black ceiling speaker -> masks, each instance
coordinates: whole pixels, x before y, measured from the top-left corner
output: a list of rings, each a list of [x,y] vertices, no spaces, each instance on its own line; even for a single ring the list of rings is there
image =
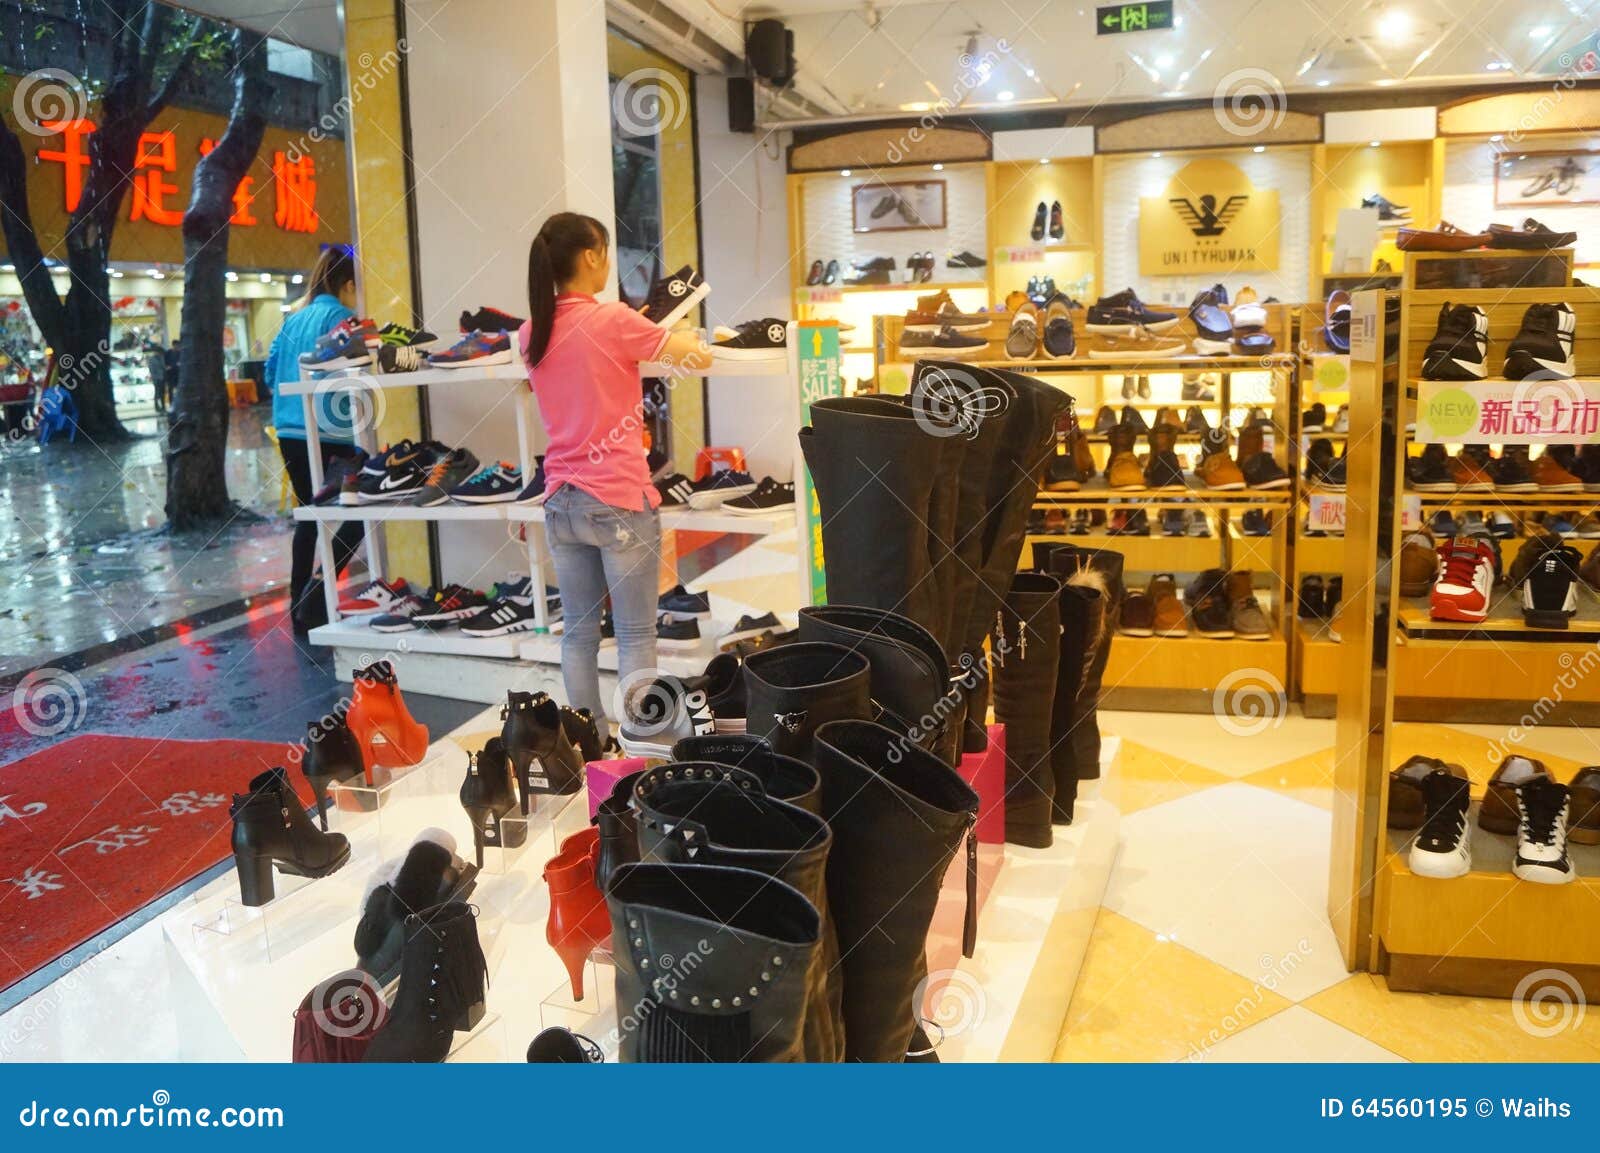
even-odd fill
[[[746,38],[746,57],[750,70],[758,77],[779,88],[786,87],[792,82],[795,72],[793,33],[778,19],[762,19],[748,26]]]

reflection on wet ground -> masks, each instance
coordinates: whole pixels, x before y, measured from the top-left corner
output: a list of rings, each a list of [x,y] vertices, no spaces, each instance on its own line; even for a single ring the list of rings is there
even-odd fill
[[[235,520],[217,530],[176,536],[165,530],[164,418],[131,422],[138,439],[116,445],[58,441],[44,448],[28,441],[0,450],[0,561],[8,578],[0,588],[0,678],[49,664],[58,658],[285,584],[288,576],[290,519],[279,507],[282,470],[279,453],[264,429],[271,409],[265,406],[231,411],[227,471],[229,494],[242,508]]]

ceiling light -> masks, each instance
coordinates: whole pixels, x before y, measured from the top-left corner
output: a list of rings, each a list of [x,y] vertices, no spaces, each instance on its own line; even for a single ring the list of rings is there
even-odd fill
[[[1046,157],[1039,160],[1040,165],[1048,166],[1051,162],[1050,159]]]
[[[1174,62],[1174,57],[1170,54],[1162,54],[1156,58],[1155,63],[1157,68],[1162,69],[1167,69],[1173,66]]]
[[[1377,23],[1377,30],[1380,36],[1386,39],[1397,39],[1405,36],[1411,29],[1411,15],[1402,9],[1390,9],[1381,16]]]
[[[1265,151],[1265,147],[1261,145],[1258,145],[1253,147],[1252,151],[1255,153],[1262,153]]]
[[[1510,63],[1502,60],[1492,60],[1485,66],[1485,70],[1492,71],[1509,70],[1511,67]]]
[[[899,104],[900,111],[917,112],[925,112],[931,110],[933,106],[932,102],[922,101],[910,102]]]
[[[850,177],[852,174],[852,170],[847,168],[845,169],[841,169],[839,173],[840,177]]]
[[[1174,16],[1173,24],[1175,28],[1182,28],[1184,19],[1182,15]]]
[[[1494,134],[1488,138],[1492,142],[1499,142],[1503,140],[1503,134]]]
[[[1324,78],[1316,81],[1316,86],[1320,88],[1324,88],[1331,85],[1331,80]]]
[[[113,278],[123,278],[124,274],[120,270],[112,269],[108,274]]]
[[[1014,93],[1008,89],[1002,90],[996,93],[996,99],[1002,102],[1008,102],[1014,99]]]
[[[165,275],[159,268],[152,268],[148,270],[148,275],[153,279],[164,279]]]
[[[304,282],[304,275],[296,272],[291,278],[291,283],[298,286]]]
[[[1029,79],[1036,79],[1036,74],[1035,70],[1031,68],[1027,68],[1025,71],[1026,75]]]
[[[1162,153],[1158,151],[1150,153],[1151,158],[1157,159],[1162,157]]]
[[[1377,140],[1370,141],[1369,147],[1374,148],[1380,148],[1381,142]]]
[[[1551,28],[1547,25],[1537,25],[1529,30],[1529,39],[1540,40],[1547,38],[1551,33]]]
[[[238,274],[230,269],[225,275],[225,279],[229,282],[237,282],[239,278]]]
[[[262,272],[259,277],[261,283],[268,284],[272,283],[272,275],[266,272]]]
[[[0,265],[0,271],[7,272],[15,272],[15,265],[11,263],[5,263],[4,265]]]
[[[935,163],[932,167],[933,171],[943,171],[945,167],[943,163]]]

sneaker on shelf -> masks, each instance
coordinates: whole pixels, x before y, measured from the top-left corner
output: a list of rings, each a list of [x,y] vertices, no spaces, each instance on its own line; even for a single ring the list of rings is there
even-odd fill
[[[742,668],[742,658],[731,653],[718,653],[707,664],[702,674],[708,703],[713,715],[716,734],[744,734],[747,730],[747,697]]]
[[[1196,296],[1190,307],[1189,316],[1197,331],[1193,341],[1195,352],[1207,355],[1226,355],[1230,353],[1234,335],[1233,323],[1214,289],[1206,289]]]
[[[1570,792],[1567,786],[1542,776],[1534,776],[1517,788],[1519,816],[1517,851],[1511,870],[1518,879],[1545,884],[1562,884],[1571,882],[1576,876],[1567,850]]]
[[[468,504],[484,504],[509,502],[515,500],[522,491],[523,482],[520,470],[508,462],[502,461],[484,467],[450,491],[450,498],[453,502]]]
[[[353,492],[359,493],[359,477],[367,458],[365,453],[358,453],[352,456],[335,457],[324,471],[324,484],[313,496],[312,505],[325,506],[343,503],[342,496],[348,483],[355,481],[351,486]]]
[[[430,367],[429,354],[424,348],[401,345],[381,345],[376,353],[379,374],[395,374],[421,371]]]
[[[683,678],[662,676],[646,684],[636,684],[621,703],[619,723],[620,742],[625,756],[671,761],[675,743],[691,737],[716,733],[715,717],[710,704],[710,682],[704,677]]]
[[[694,617],[702,619],[709,619],[711,615],[709,593],[689,593],[681,583],[659,595],[657,611],[679,617]]]
[[[779,482],[767,476],[747,495],[728,499],[722,506],[724,510],[735,514],[756,516],[794,509],[796,497],[794,482]]]
[[[1262,537],[1270,536],[1272,532],[1270,515],[1263,509],[1247,509],[1241,519],[1241,530],[1244,536]]]
[[[1208,569],[1198,574],[1185,590],[1184,602],[1195,634],[1208,639],[1230,639],[1234,636],[1232,611],[1226,596],[1226,571],[1219,569]]]
[[[1324,432],[1327,421],[1326,406],[1320,402],[1316,402],[1303,412],[1301,432],[1307,434]]]
[[[1095,334],[1118,335],[1133,335],[1138,328],[1153,332],[1164,332],[1179,324],[1178,314],[1149,308],[1140,301],[1133,289],[1127,288],[1118,293],[1102,297],[1087,309],[1085,330]]]
[[[935,353],[946,359],[972,359],[980,357],[990,343],[984,337],[962,333],[948,325],[935,331],[906,331],[901,334],[900,347],[903,351],[914,354]]]
[[[952,269],[978,269],[986,267],[987,261],[983,258],[967,250],[963,250],[951,255],[946,259],[945,266]]]
[[[1569,621],[1577,612],[1577,589],[1581,557],[1577,550],[1568,545],[1545,550],[1522,580],[1522,609],[1525,622],[1532,627],[1550,629],[1567,629]]]
[[[462,311],[458,327],[462,333],[495,333],[515,331],[521,328],[525,320],[491,307],[483,307],[474,312]]]
[[[694,483],[686,476],[680,473],[672,473],[654,482],[662,501],[660,507],[665,508],[685,507],[694,492]]]
[[[1024,360],[1034,358],[1039,348],[1038,308],[1030,302],[1025,303],[1013,314],[1005,344],[1006,355],[1009,359]]]
[[[712,473],[693,485],[693,490],[688,502],[691,508],[699,510],[714,509],[731,498],[744,496],[754,491],[758,485],[748,473],[734,469],[725,469]]]
[[[1331,292],[1325,304],[1324,314],[1323,339],[1329,350],[1338,353],[1348,353],[1350,348],[1349,332],[1353,300],[1349,291],[1341,289]]]
[[[383,633],[394,633],[410,631],[416,631],[419,627],[415,619],[420,613],[432,607],[434,602],[432,597],[413,593],[400,601],[387,611],[372,617],[368,625],[373,631]]]
[[[1448,461],[1448,469],[1459,491],[1492,491],[1495,482],[1487,467],[1489,456],[1488,446],[1465,445],[1460,453]]]
[[[1487,519],[1488,529],[1491,536],[1498,539],[1508,539],[1516,535],[1516,522],[1510,515],[1502,511],[1494,510],[1489,513]]]
[[[346,616],[366,615],[393,611],[403,601],[412,594],[412,590],[403,578],[392,581],[374,580],[354,595],[340,599],[338,609],[340,614]]]
[[[1269,452],[1261,451],[1245,457],[1239,467],[1248,488],[1260,490],[1268,490],[1288,487],[1292,479]]]
[[[380,347],[395,347],[426,350],[437,344],[439,338],[424,328],[413,328],[392,322],[384,325],[377,332],[377,340]]]
[[[984,331],[995,318],[992,314],[984,313],[972,314],[964,313],[946,290],[917,298],[916,308],[905,315],[903,327],[905,331],[935,332],[947,327],[963,332]]]
[[[1446,303],[1441,306],[1435,335],[1424,351],[1422,379],[1437,381],[1471,381],[1483,379],[1487,374],[1488,318],[1482,309],[1471,305],[1453,305]]]
[[[693,616],[679,617],[669,613],[663,613],[658,616],[656,632],[658,648],[670,650],[683,650],[697,648],[701,642],[701,636],[697,619]]]
[[[1362,208],[1376,208],[1379,213],[1380,224],[1398,224],[1411,222],[1411,212],[1408,206],[1396,204],[1381,194],[1375,193],[1364,198],[1361,203]]]
[[[1584,540],[1600,539],[1600,518],[1592,513],[1584,513],[1579,519],[1575,527],[1577,537]]]
[[[1448,464],[1448,455],[1444,444],[1426,444],[1421,455],[1406,461],[1406,475],[1407,487],[1413,491],[1433,493],[1437,492],[1452,493],[1457,491],[1458,485]]]
[[[545,490],[546,483],[543,454],[535,457],[535,468],[533,477],[523,488],[513,503],[530,506],[542,505],[548,495]]]
[[[1271,634],[1270,623],[1254,592],[1252,574],[1247,570],[1237,570],[1228,573],[1224,583],[1225,594],[1230,608],[1232,632],[1235,638],[1248,640],[1267,640]]]
[[[1492,544],[1480,538],[1455,537],[1439,546],[1437,573],[1430,600],[1430,615],[1433,620],[1478,623],[1487,618],[1495,571],[1495,557]]]
[[[450,450],[437,458],[429,472],[425,483],[410,503],[418,507],[433,507],[449,503],[452,491],[464,482],[478,470],[479,462],[473,453],[464,446]]]
[[[714,342],[711,349],[713,358],[723,360],[770,360],[783,358],[785,354],[787,327],[784,321],[775,317],[744,322],[736,327],[736,335]]]
[[[437,594],[433,604],[417,613],[413,620],[422,628],[437,629],[449,627],[475,615],[488,605],[487,597],[482,593],[462,585],[453,584],[447,586]]]
[[[1526,446],[1507,445],[1502,448],[1501,456],[1489,466],[1497,490],[1505,492],[1538,492],[1538,486],[1533,477]]]
[[[1186,434],[1204,437],[1210,430],[1210,426],[1202,410],[1197,406],[1191,405],[1186,412],[1183,423],[1183,427]]]
[[[349,328],[329,334],[332,338],[325,343],[319,343],[312,352],[300,355],[299,362],[302,368],[309,371],[329,371],[364,366],[372,362],[372,353],[365,339],[365,328]]]
[[[1246,331],[1260,329],[1267,323],[1268,317],[1264,303],[1260,301],[1254,289],[1249,286],[1243,286],[1235,295],[1230,312],[1232,325],[1238,339],[1237,333],[1242,330]]]
[[[404,441],[380,457],[381,469],[374,469],[372,459],[362,469],[358,485],[358,500],[361,504],[403,502],[419,493],[428,481],[434,463],[449,450],[435,442],[416,443]]]
[[[1178,537],[1186,537],[1188,533],[1188,518],[1186,510],[1169,508],[1162,511],[1161,516],[1161,531],[1163,536]]]
[[[725,649],[738,643],[751,640],[769,633],[776,634],[783,632],[785,627],[782,622],[775,613],[769,612],[759,615],[746,614],[740,616],[729,631],[716,637],[716,644],[719,649]]]
[[[1207,373],[1191,378],[1186,376],[1183,381],[1181,387],[1180,399],[1185,402],[1212,402],[1216,400],[1216,393],[1207,385]]]
[[[663,328],[670,327],[685,316],[691,309],[710,294],[710,287],[691,265],[685,265],[675,273],[655,280],[642,310],[646,318]]]
[[[1119,330],[1117,335],[1096,333],[1088,341],[1087,356],[1091,359],[1168,359],[1186,355],[1189,351],[1187,342],[1181,338],[1157,336],[1150,331],[1135,327]]]
[[[1570,378],[1577,374],[1573,350],[1577,318],[1570,306],[1564,303],[1540,303],[1528,305],[1516,336],[1507,344],[1503,375],[1511,380]]]
[[[1449,510],[1440,508],[1430,519],[1428,525],[1429,530],[1440,538],[1447,538],[1457,535],[1461,527]]]
[[[1420,782],[1424,812],[1422,825],[1409,850],[1408,861],[1411,872],[1418,876],[1440,879],[1457,878],[1471,870],[1470,825],[1468,817],[1470,805],[1470,781],[1441,765],[1428,772]]]
[[[647,464],[652,482],[657,481],[674,472],[672,459],[657,448],[652,448],[647,451]]]
[[[1583,491],[1583,481],[1562,465],[1557,453],[1548,447],[1545,452],[1530,462],[1530,475],[1539,492],[1546,493],[1575,493]]]
[[[464,336],[448,349],[430,354],[428,359],[431,367],[449,369],[474,368],[496,365],[510,365],[514,357],[508,332],[491,332],[475,331]]]
[[[536,609],[533,596],[501,596],[462,622],[461,631],[464,635],[476,638],[494,638],[537,629]]]
[[[1349,430],[1349,409],[1348,405],[1341,405],[1336,417],[1333,427],[1331,431],[1336,434],[1348,434]]]

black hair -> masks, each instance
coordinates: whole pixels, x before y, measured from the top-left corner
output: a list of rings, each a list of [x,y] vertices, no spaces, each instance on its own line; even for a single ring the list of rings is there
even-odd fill
[[[537,366],[547,352],[553,329],[557,285],[575,275],[578,260],[583,251],[609,246],[609,232],[599,220],[583,214],[561,212],[548,218],[530,245],[528,282],[529,290],[530,340],[524,354],[530,367]]]
[[[345,285],[355,280],[356,272],[353,252],[348,246],[336,245],[324,248],[307,279],[305,290],[299,301],[291,306],[291,311],[297,310],[321,294],[337,296]]]

